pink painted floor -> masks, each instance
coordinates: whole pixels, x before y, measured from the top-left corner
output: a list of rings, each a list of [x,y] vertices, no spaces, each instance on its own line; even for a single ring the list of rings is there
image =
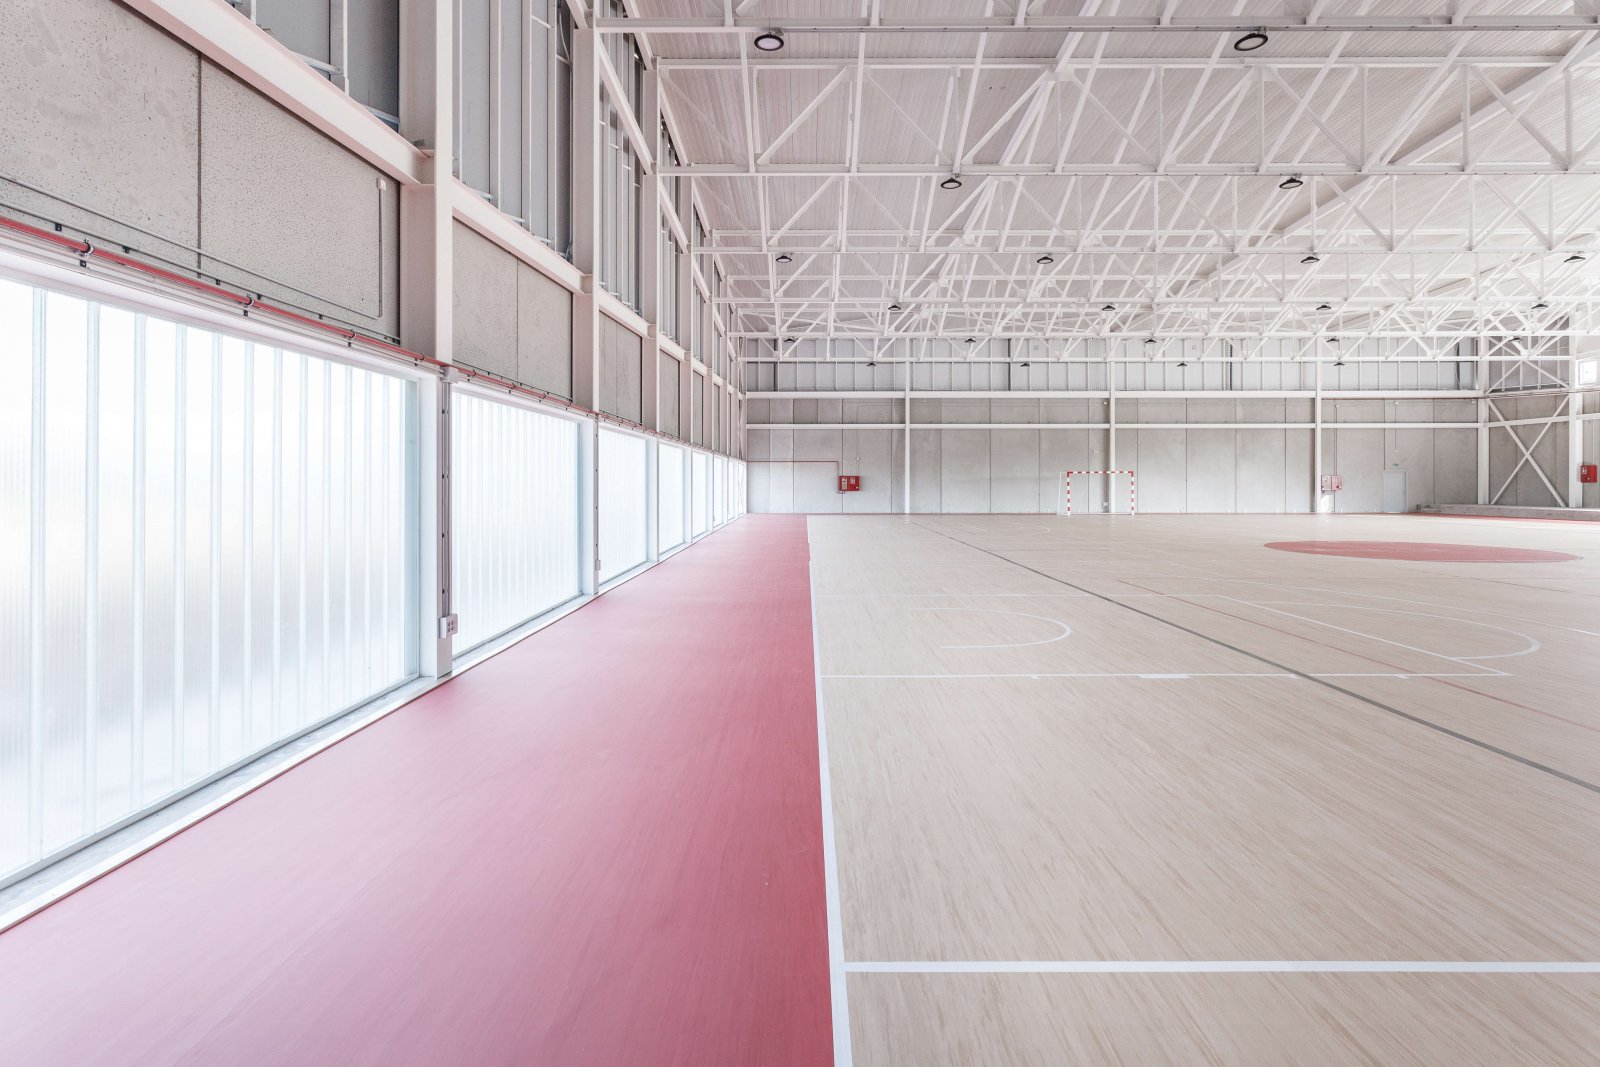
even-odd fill
[[[831,1060],[827,944],[805,518],[749,516],[382,720],[0,937],[0,1063],[30,1064],[167,1063],[681,1065],[823,1064]]]

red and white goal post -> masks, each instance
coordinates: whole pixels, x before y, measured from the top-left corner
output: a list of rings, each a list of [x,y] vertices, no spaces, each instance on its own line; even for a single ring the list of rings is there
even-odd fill
[[[1073,477],[1080,477],[1086,479],[1079,483],[1079,514],[1089,514],[1090,500],[1088,477],[1107,477],[1106,501],[1109,513],[1135,515],[1137,511],[1136,476],[1134,469],[1124,470],[1072,470],[1060,472],[1058,479],[1058,498],[1056,515],[1069,517],[1073,515]],[[1120,481],[1125,477],[1127,489],[1125,495],[1121,492]],[[1120,505],[1126,501],[1126,512]]]

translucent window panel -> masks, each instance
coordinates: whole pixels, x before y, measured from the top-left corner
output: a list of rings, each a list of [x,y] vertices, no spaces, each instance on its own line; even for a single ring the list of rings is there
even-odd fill
[[[0,880],[415,675],[415,530],[412,386],[404,379],[0,279],[0,466]]]
[[[685,453],[682,448],[661,443],[658,447],[658,484],[657,493],[658,515],[658,551],[666,551],[683,543],[686,539],[685,518]]]
[[[452,609],[458,617],[457,653],[463,652],[580,595],[578,422],[457,390],[451,402],[452,465]]]
[[[691,453],[691,512],[693,536],[700,536],[710,530],[710,474],[709,454],[696,451]]]
[[[599,432],[599,581],[604,582],[646,562],[648,554],[649,496],[648,442],[630,434],[602,428]]]
[[[727,521],[727,497],[728,493],[727,476],[727,462],[725,457],[718,455],[713,457],[714,488],[713,499],[713,521],[714,525],[720,525]]]

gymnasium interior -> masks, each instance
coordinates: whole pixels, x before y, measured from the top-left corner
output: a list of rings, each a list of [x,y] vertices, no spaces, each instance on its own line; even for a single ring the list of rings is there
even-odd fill
[[[1592,1065],[1600,1034],[1600,5],[1562,0],[6,0],[0,18],[0,1065],[1096,1066]]]

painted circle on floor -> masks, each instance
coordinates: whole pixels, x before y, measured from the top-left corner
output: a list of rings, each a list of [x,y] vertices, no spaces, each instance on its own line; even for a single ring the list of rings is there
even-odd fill
[[[1265,547],[1282,551],[1319,555],[1369,559],[1440,562],[1493,562],[1516,563],[1573,561],[1582,558],[1565,552],[1499,546],[1414,542],[1310,540],[1266,543]]]

